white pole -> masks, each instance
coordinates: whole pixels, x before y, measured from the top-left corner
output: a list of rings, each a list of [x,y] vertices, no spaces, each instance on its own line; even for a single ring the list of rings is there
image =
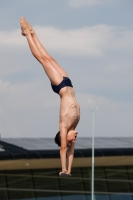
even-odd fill
[[[91,186],[92,192],[92,200],[94,200],[94,112],[98,110],[98,103],[96,99],[95,98],[91,98],[93,99],[89,100],[89,106],[93,116],[92,123],[92,188]]]
[[[93,123],[92,130],[92,200],[94,200],[94,112],[92,113],[93,115],[93,122],[92,125]]]

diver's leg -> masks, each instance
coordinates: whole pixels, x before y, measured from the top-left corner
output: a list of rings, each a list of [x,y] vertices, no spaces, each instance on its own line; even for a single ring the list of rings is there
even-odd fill
[[[52,62],[52,60],[51,59],[46,57],[46,55],[42,54],[42,53],[38,47],[37,46],[33,39],[33,37],[32,37],[28,26],[27,25],[27,24],[24,18],[22,17],[20,21],[22,31],[22,35],[24,35],[27,39],[30,49],[33,55],[42,65],[46,73],[50,80],[53,84],[57,85],[63,80],[63,76],[61,74],[57,69]]]
[[[54,59],[55,58],[53,58],[48,54],[46,50],[41,43],[38,38],[34,30],[29,23],[25,20],[26,21],[31,33],[31,37],[32,36],[34,41],[36,45],[43,55],[50,59],[50,60],[56,68],[60,73],[62,76],[68,77],[67,73],[65,71]]]

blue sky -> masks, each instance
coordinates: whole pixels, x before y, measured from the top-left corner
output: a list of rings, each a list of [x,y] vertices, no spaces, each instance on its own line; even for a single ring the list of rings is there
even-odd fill
[[[132,63],[133,47],[133,2],[130,0],[66,0],[30,0],[21,2],[5,0],[1,2],[0,13],[0,86],[0,128],[2,137],[53,137],[59,128],[59,96],[52,92],[49,81],[40,64],[35,60],[30,51],[25,38],[21,34],[19,21],[21,16],[25,17],[33,27],[42,43],[47,50],[68,73],[73,83],[78,101],[81,107],[81,119],[77,128],[80,137],[85,136],[91,136],[92,130],[92,114],[89,109],[89,99],[95,97],[98,102],[99,108],[95,115],[95,135],[98,137],[119,137],[132,136],[133,132],[133,71]]]

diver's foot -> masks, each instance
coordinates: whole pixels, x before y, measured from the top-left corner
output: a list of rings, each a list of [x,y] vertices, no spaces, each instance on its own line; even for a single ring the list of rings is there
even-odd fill
[[[24,17],[21,17],[20,22],[21,28],[21,32],[23,36],[26,36],[29,32],[29,28],[26,21]]]
[[[33,28],[32,27],[28,22],[26,19],[24,19],[25,21],[26,22],[31,34],[34,34],[35,33]]]
[[[35,33],[34,30],[30,24],[26,21],[31,34],[34,34]]]

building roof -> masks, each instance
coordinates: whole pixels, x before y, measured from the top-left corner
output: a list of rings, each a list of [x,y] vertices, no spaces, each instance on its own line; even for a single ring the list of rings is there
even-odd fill
[[[44,150],[59,149],[59,148],[55,143],[53,138],[2,138],[1,141],[18,146],[19,147],[29,150]],[[125,148],[133,148],[133,137],[127,137],[129,138],[123,137],[117,137],[113,138],[107,137],[96,137],[95,140],[95,149],[99,149],[104,148],[104,149]],[[83,137],[81,138],[77,138],[76,142],[75,143],[75,149],[91,149],[92,145],[92,139],[88,137]]]
[[[31,158],[59,158],[59,147],[54,143],[54,139],[52,138],[2,138],[0,141],[0,160],[10,159]],[[112,156],[129,155],[133,155],[133,137],[127,138],[122,137],[118,138],[96,137],[95,140],[95,155],[96,157],[105,156]],[[77,138],[76,142],[75,143],[75,157],[91,157],[92,153],[91,149],[92,145],[92,139],[88,137],[83,137],[81,138]]]

